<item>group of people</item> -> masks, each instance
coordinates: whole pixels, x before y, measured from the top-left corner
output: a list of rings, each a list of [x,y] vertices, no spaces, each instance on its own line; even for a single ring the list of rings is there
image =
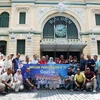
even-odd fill
[[[80,61],[78,61],[76,56],[72,57],[71,54],[67,60],[65,60],[63,55],[60,56],[60,58],[57,58],[53,59],[53,57],[48,58],[50,57],[48,55],[44,56],[42,56],[40,60],[35,53],[35,55],[33,55],[33,60],[30,60],[29,55],[25,56],[25,60],[24,61],[20,60],[20,55],[21,54],[17,53],[15,59],[13,54],[8,55],[6,61],[4,58],[3,54],[0,54],[0,94],[5,94],[9,92],[9,91],[13,91],[18,92],[24,90],[22,89],[29,90],[35,90],[36,88],[35,80],[31,77],[30,72],[30,68],[26,68],[24,75],[22,75],[21,70],[21,69],[23,66],[23,64],[69,64],[67,76],[64,80],[65,84],[63,84],[63,87],[72,91],[75,89],[76,90],[90,90],[94,92],[96,92],[97,88],[100,89],[100,63],[97,55],[94,55],[94,57],[92,60],[91,55],[87,55],[87,61],[84,57],[84,54],[81,54],[80,57]]]

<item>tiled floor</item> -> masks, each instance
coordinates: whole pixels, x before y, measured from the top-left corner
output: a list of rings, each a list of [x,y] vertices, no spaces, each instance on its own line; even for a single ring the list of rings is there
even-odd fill
[[[100,92],[94,93],[90,92],[76,91],[71,92],[63,89],[60,89],[56,90],[37,90],[33,92],[27,92],[13,93],[8,94],[5,96],[0,96],[0,100],[100,100]]]

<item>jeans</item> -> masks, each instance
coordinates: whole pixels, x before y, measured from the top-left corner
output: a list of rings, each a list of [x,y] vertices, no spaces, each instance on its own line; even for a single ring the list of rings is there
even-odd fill
[[[65,84],[65,88],[68,89],[73,89],[74,81],[72,80],[67,84]]]
[[[100,89],[100,74],[98,74],[97,77],[98,88]]]

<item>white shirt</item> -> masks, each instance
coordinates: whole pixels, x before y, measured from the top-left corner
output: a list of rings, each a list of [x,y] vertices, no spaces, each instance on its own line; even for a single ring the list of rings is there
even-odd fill
[[[5,70],[9,69],[7,68],[12,68],[12,60],[7,60],[9,61],[5,61]]]
[[[5,73],[3,73],[0,77],[0,84],[2,81],[9,82],[7,81],[12,80],[13,76],[12,78],[12,74],[8,75],[6,71]]]
[[[33,64],[38,64],[38,59],[34,60],[33,58],[32,63]]]
[[[0,60],[0,75],[2,71],[3,69],[4,71],[4,61]]]
[[[33,62],[28,62],[28,63],[25,61],[24,60],[23,64],[31,64]]]

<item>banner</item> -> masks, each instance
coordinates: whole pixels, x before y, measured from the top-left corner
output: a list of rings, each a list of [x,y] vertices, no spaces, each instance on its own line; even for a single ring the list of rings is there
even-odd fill
[[[30,69],[30,73],[32,77],[33,75],[33,77],[38,75],[45,76],[58,76],[63,77],[63,78],[67,76],[67,70],[69,66],[69,64],[24,64],[22,69],[22,73],[23,75],[27,67],[31,68]]]

